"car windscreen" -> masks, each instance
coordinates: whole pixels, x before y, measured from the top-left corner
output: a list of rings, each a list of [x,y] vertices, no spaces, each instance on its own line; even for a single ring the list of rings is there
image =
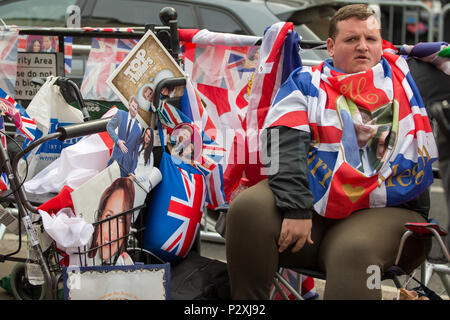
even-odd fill
[[[75,0],[60,0],[56,1],[52,0],[23,0],[21,1],[8,2],[0,3],[0,17],[6,25],[28,26],[47,27],[51,27],[55,26],[64,27],[66,24],[66,10],[71,5],[75,5],[77,1]]]
[[[91,16],[90,26],[112,26],[116,27],[125,26],[137,26],[141,27],[147,24],[161,25],[160,15],[160,10],[170,5],[167,2],[161,1],[108,0],[97,0]],[[176,11],[178,16],[178,26],[181,28],[196,28],[197,24],[192,6],[188,4],[169,3]]]
[[[326,47],[324,47],[325,42],[316,35],[310,29],[303,25],[294,25],[294,28],[301,37],[302,40],[306,40],[314,42],[317,42],[318,49],[300,49],[300,55],[305,64],[309,65],[313,65],[317,64],[321,62],[325,59],[329,57],[327,52]],[[315,46],[311,46],[314,48]]]

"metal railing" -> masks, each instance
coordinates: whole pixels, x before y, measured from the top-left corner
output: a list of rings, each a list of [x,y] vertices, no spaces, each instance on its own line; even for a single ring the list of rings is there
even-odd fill
[[[435,15],[432,9],[430,8],[421,1],[411,0],[376,0],[362,1],[356,0],[352,1],[344,0],[335,0],[334,2],[344,5],[354,3],[360,3],[378,6],[380,10],[381,20],[383,27],[388,31],[384,38],[394,44],[404,44],[408,42],[412,42],[416,43],[420,41],[434,41],[436,32],[435,23]],[[420,21],[427,26],[427,30],[425,39],[421,38]],[[414,25],[414,33],[408,38],[407,25]],[[401,34],[397,34],[399,30]]]
[[[445,34],[446,21],[445,17],[448,15],[450,16],[450,2],[443,7],[439,16],[438,25],[438,41],[447,41],[449,39],[445,39],[445,35],[446,36],[450,38],[450,34]]]

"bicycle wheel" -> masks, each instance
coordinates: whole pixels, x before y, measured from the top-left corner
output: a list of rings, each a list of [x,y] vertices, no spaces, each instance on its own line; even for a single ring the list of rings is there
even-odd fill
[[[11,288],[13,295],[16,300],[43,300],[45,296],[45,285],[32,285],[28,280],[26,276],[26,270],[25,263],[17,263],[13,269],[10,276],[11,278]]]

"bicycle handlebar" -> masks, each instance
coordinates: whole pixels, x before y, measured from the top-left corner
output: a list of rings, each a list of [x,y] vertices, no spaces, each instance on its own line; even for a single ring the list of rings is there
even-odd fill
[[[168,78],[164,79],[157,83],[154,92],[153,100],[153,104],[156,109],[158,110],[161,99],[160,95],[161,91],[164,87],[175,87],[183,85],[187,84],[186,83],[186,78],[182,77],[177,77],[179,78]]]
[[[106,126],[110,118],[93,120],[58,128],[55,132],[47,135],[31,143],[28,147],[16,154],[11,163],[11,176],[15,181],[15,185],[19,186],[21,183],[19,180],[18,167],[18,163],[21,158],[29,152],[47,141],[54,139],[63,140],[92,134],[106,131]],[[37,213],[37,208],[30,203],[27,198],[23,189],[22,188],[18,188],[17,192],[23,205],[31,212]]]
[[[61,141],[82,136],[89,135],[97,133],[106,131],[106,126],[110,119],[109,118],[105,119],[92,120],[77,124],[60,127],[55,131],[61,135],[57,139]]]

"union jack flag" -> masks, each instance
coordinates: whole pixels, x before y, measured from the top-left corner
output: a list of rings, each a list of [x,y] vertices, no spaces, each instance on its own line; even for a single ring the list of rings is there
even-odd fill
[[[319,296],[315,287],[314,282],[314,278],[307,276],[302,275],[290,269],[283,269],[281,275],[294,289],[299,290],[300,295],[305,300],[315,299]],[[286,296],[290,300],[295,300],[296,298],[294,294],[280,281],[280,286]],[[274,300],[282,300],[283,298],[282,294],[277,291],[273,297]],[[299,288],[301,284],[301,291]],[[275,288],[272,286],[272,290]]]
[[[183,162],[176,164],[168,153],[163,153],[159,168],[163,176],[162,180],[152,191],[151,204],[150,202],[146,231],[144,237],[144,244],[145,248],[167,261],[173,261],[184,257],[190,250],[196,237],[204,207],[205,199],[205,180],[203,174],[195,168]]]
[[[14,107],[16,109],[17,109],[20,114],[21,118],[21,126],[17,128],[20,132],[26,136],[30,141],[34,140],[36,135],[37,125],[34,119],[29,116],[26,112],[24,108],[18,104],[15,100],[4,91],[0,88],[0,98],[4,99],[11,103]]]
[[[94,99],[99,100],[114,101],[118,99],[106,82],[108,78],[116,68],[123,60],[126,56],[137,43],[137,40],[121,39],[105,39],[96,38],[92,39],[91,50],[88,59],[82,85],[80,89],[82,94],[85,99]]]
[[[20,121],[17,122],[21,124],[18,129],[28,138],[32,141],[34,139],[36,130],[36,124],[34,120],[28,116],[23,108],[11,97],[4,91],[0,87],[0,98],[5,100],[11,104],[14,108],[19,110],[14,110],[15,112],[20,113]],[[4,191],[9,188],[9,181],[7,178],[5,173],[2,173],[0,177],[0,190]],[[4,133],[4,121],[3,116],[0,115],[0,131]],[[1,142],[6,149],[7,147],[7,143],[5,134],[1,134]]]
[[[314,198],[314,210],[319,214],[331,219],[342,219],[360,209],[395,206],[415,198],[423,192],[433,181],[432,164],[437,158],[437,149],[429,119],[418,90],[410,74],[408,65],[404,58],[384,51],[381,61],[374,67],[366,71],[353,74],[344,74],[334,69],[327,60],[317,66],[300,68],[281,87],[266,118],[265,127],[282,125],[310,133],[314,142],[321,141],[312,147],[308,156],[309,180],[309,187]],[[373,136],[361,141],[367,145],[363,151],[370,154],[365,161],[359,154],[359,147],[357,131],[353,116],[360,108],[372,116],[371,125],[376,131]],[[403,172],[417,172],[397,184],[393,184]],[[312,170],[320,160],[322,168],[332,168],[317,174]],[[387,109],[386,121],[381,120],[379,114]],[[352,111],[346,106],[348,101],[358,107]],[[421,178],[420,183],[414,182],[418,173]],[[371,95],[376,96],[376,101],[366,98]],[[362,82],[364,87],[359,87],[358,94],[353,94]],[[371,138],[370,143],[364,140]],[[387,139],[387,135],[395,138]]]
[[[161,108],[158,109],[158,113],[162,124],[166,129],[168,134],[172,134],[174,128],[183,123],[188,123],[194,126],[197,132],[201,133],[201,141],[195,141],[194,144],[200,142],[201,144],[202,151],[199,157],[194,158],[194,162],[199,170],[201,170],[206,175],[212,171],[222,159],[225,153],[225,149],[205,133],[204,126],[198,122],[194,122],[181,111],[168,103],[164,102]]]
[[[17,70],[17,56],[18,34],[18,30],[2,30],[0,33],[0,87],[7,91],[9,95],[14,96]]]
[[[256,44],[261,38],[211,32],[204,30],[180,29],[180,40],[184,42],[182,47],[186,73],[190,75],[194,86],[200,97],[206,103],[206,109],[217,131],[216,141],[221,141],[226,151],[225,157],[221,164],[222,176],[214,185],[223,184],[223,191],[227,200],[243,175],[250,180],[251,186],[263,178],[259,170],[261,165],[253,154],[258,152],[259,143],[249,144],[248,137],[251,131],[257,134],[262,127],[264,118],[284,76],[287,77],[289,71],[296,67],[300,59],[298,55],[298,44],[292,23],[279,23],[268,27],[263,38],[261,46]],[[297,59],[288,59],[295,62],[291,66],[283,65],[285,55],[289,56],[297,54]],[[297,50],[288,50],[288,45]],[[216,193],[217,199],[221,197],[220,193]],[[250,161],[251,153],[255,160]],[[219,178],[217,171],[215,176]]]
[[[64,37],[64,60],[65,72],[66,74],[71,73],[72,69],[72,48],[73,38],[71,37]]]
[[[202,128],[203,132],[206,132],[202,147],[203,147],[203,154],[216,164],[217,166],[208,171],[207,182],[207,197],[206,202],[213,207],[217,207],[225,204],[225,200],[223,174],[222,161],[226,153],[221,135],[218,132],[217,128],[205,108],[191,81],[187,80],[185,94],[183,95],[181,103],[181,111],[199,127]],[[211,136],[211,140],[207,138]]]
[[[202,214],[201,207],[205,200],[204,195],[205,194],[204,179],[199,175],[193,175],[180,168],[178,168],[182,176],[183,186],[187,196],[187,200],[172,195],[168,210],[167,215],[176,219],[180,220],[181,224],[177,230],[168,238],[161,248],[168,252],[173,252],[178,256],[185,257],[190,250],[193,242],[185,240],[195,239],[200,223],[199,224]]]

